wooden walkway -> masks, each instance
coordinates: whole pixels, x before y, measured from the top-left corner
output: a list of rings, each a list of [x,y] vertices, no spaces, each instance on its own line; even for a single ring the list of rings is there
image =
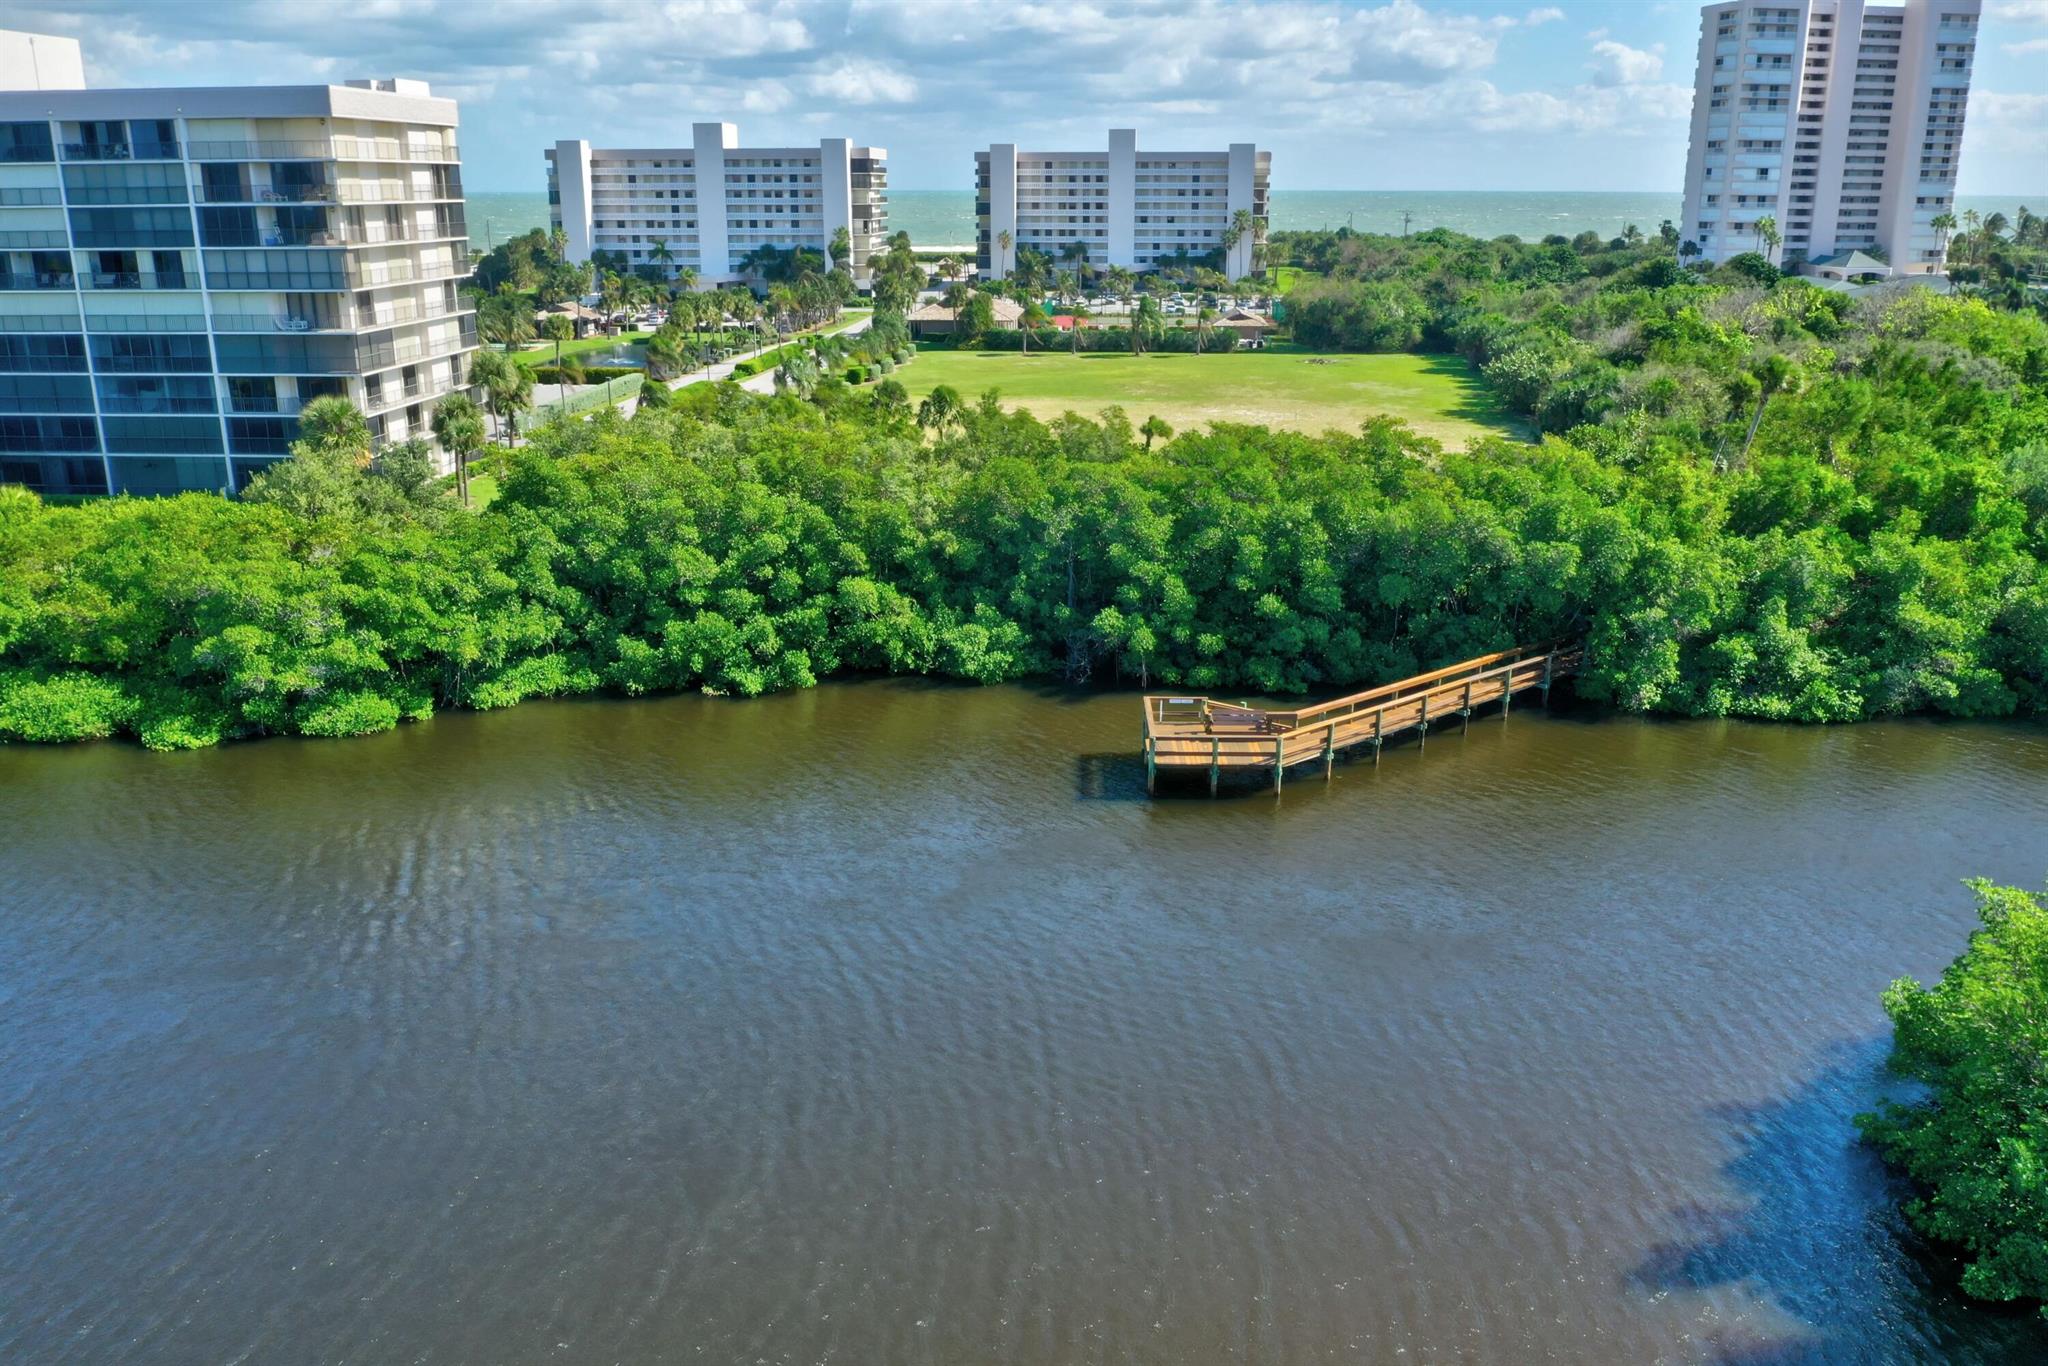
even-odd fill
[[[1474,709],[1497,702],[1505,713],[1515,693],[1539,688],[1547,701],[1552,682],[1577,672],[1584,657],[1580,644],[1548,643],[1491,654],[1300,710],[1271,710],[1199,697],[1146,695],[1143,741],[1148,793],[1155,791],[1160,772],[1206,772],[1213,796],[1225,771],[1271,770],[1275,793],[1280,792],[1287,767],[1320,761],[1328,778],[1339,751],[1370,743],[1376,763],[1383,743],[1410,730],[1423,742],[1430,724],[1454,716],[1467,724]]]

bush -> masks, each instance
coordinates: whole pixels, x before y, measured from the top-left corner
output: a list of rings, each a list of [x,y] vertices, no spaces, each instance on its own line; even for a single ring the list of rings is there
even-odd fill
[[[132,720],[137,706],[118,683],[79,670],[44,676],[28,670],[0,670],[0,739],[39,742],[57,742],[110,737]]]
[[[603,383],[608,380],[616,380],[646,373],[641,367],[621,366],[600,366],[580,367],[572,360],[566,360],[563,366],[543,365],[535,368],[536,382],[554,384]]]
[[[849,385],[862,385],[868,380],[868,368],[863,365],[852,365],[847,367],[844,373],[844,378]]]
[[[2048,1301],[2048,1070],[2048,897],[1974,880],[1981,927],[1932,989],[1903,978],[1886,991],[1883,1004],[1895,1027],[1892,1068],[1928,1086],[1927,1098],[1912,1104],[1888,1103],[1880,1114],[1858,1116],[1858,1125],[1884,1156],[1910,1176],[1918,1192],[1904,1205],[1908,1220],[1920,1234],[1958,1248],[1966,1261],[1961,1287],[1980,1299]]]

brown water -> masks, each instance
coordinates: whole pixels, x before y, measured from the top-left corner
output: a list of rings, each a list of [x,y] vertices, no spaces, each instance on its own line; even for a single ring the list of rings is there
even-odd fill
[[[1833,730],[1555,718],[1519,711],[1287,790],[1145,801],[1133,699],[866,683],[762,700],[533,705],[352,742],[270,742],[164,758],[117,746],[0,752],[0,1359],[10,1363],[1064,1363],[2041,1359],[2038,1322],[1961,1305],[1903,1251],[1885,1180],[1849,1129],[1878,1086],[1886,981],[1940,970],[1971,925],[1965,874],[2038,885],[2048,868],[2048,733],[2037,727],[1895,723]]]

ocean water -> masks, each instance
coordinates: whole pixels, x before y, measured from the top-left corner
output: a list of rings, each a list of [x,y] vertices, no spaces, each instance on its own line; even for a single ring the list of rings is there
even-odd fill
[[[1512,233],[1532,240],[1551,233],[1573,234],[1589,229],[1607,235],[1619,234],[1630,222],[1651,234],[1663,219],[1679,218],[1682,198],[1677,192],[1376,191],[1275,191],[1272,195],[1272,229],[1282,231],[1350,226],[1358,232],[1396,233],[1442,226],[1483,238]],[[891,190],[891,227],[908,231],[914,243],[927,248],[970,244],[975,237],[972,191],[936,190]],[[468,220],[473,244],[483,249],[549,221],[543,192],[478,192],[468,196]],[[1959,195],[1957,211],[2004,212],[2010,219],[2023,202],[2048,212],[2048,191],[2033,197]]]

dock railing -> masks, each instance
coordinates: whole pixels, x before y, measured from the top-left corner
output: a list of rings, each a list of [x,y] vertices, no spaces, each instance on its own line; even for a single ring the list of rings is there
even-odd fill
[[[1212,795],[1226,769],[1271,769],[1277,793],[1288,766],[1320,759],[1328,776],[1339,751],[1371,743],[1376,761],[1386,740],[1412,730],[1425,742],[1430,723],[1455,716],[1468,723],[1474,709],[1497,702],[1507,711],[1516,693],[1539,688],[1546,699],[1554,681],[1578,672],[1584,649],[1576,642],[1554,641],[1498,652],[1304,708],[1270,709],[1198,696],[1146,695],[1143,740],[1148,792],[1154,791],[1159,770],[1208,771]]]

